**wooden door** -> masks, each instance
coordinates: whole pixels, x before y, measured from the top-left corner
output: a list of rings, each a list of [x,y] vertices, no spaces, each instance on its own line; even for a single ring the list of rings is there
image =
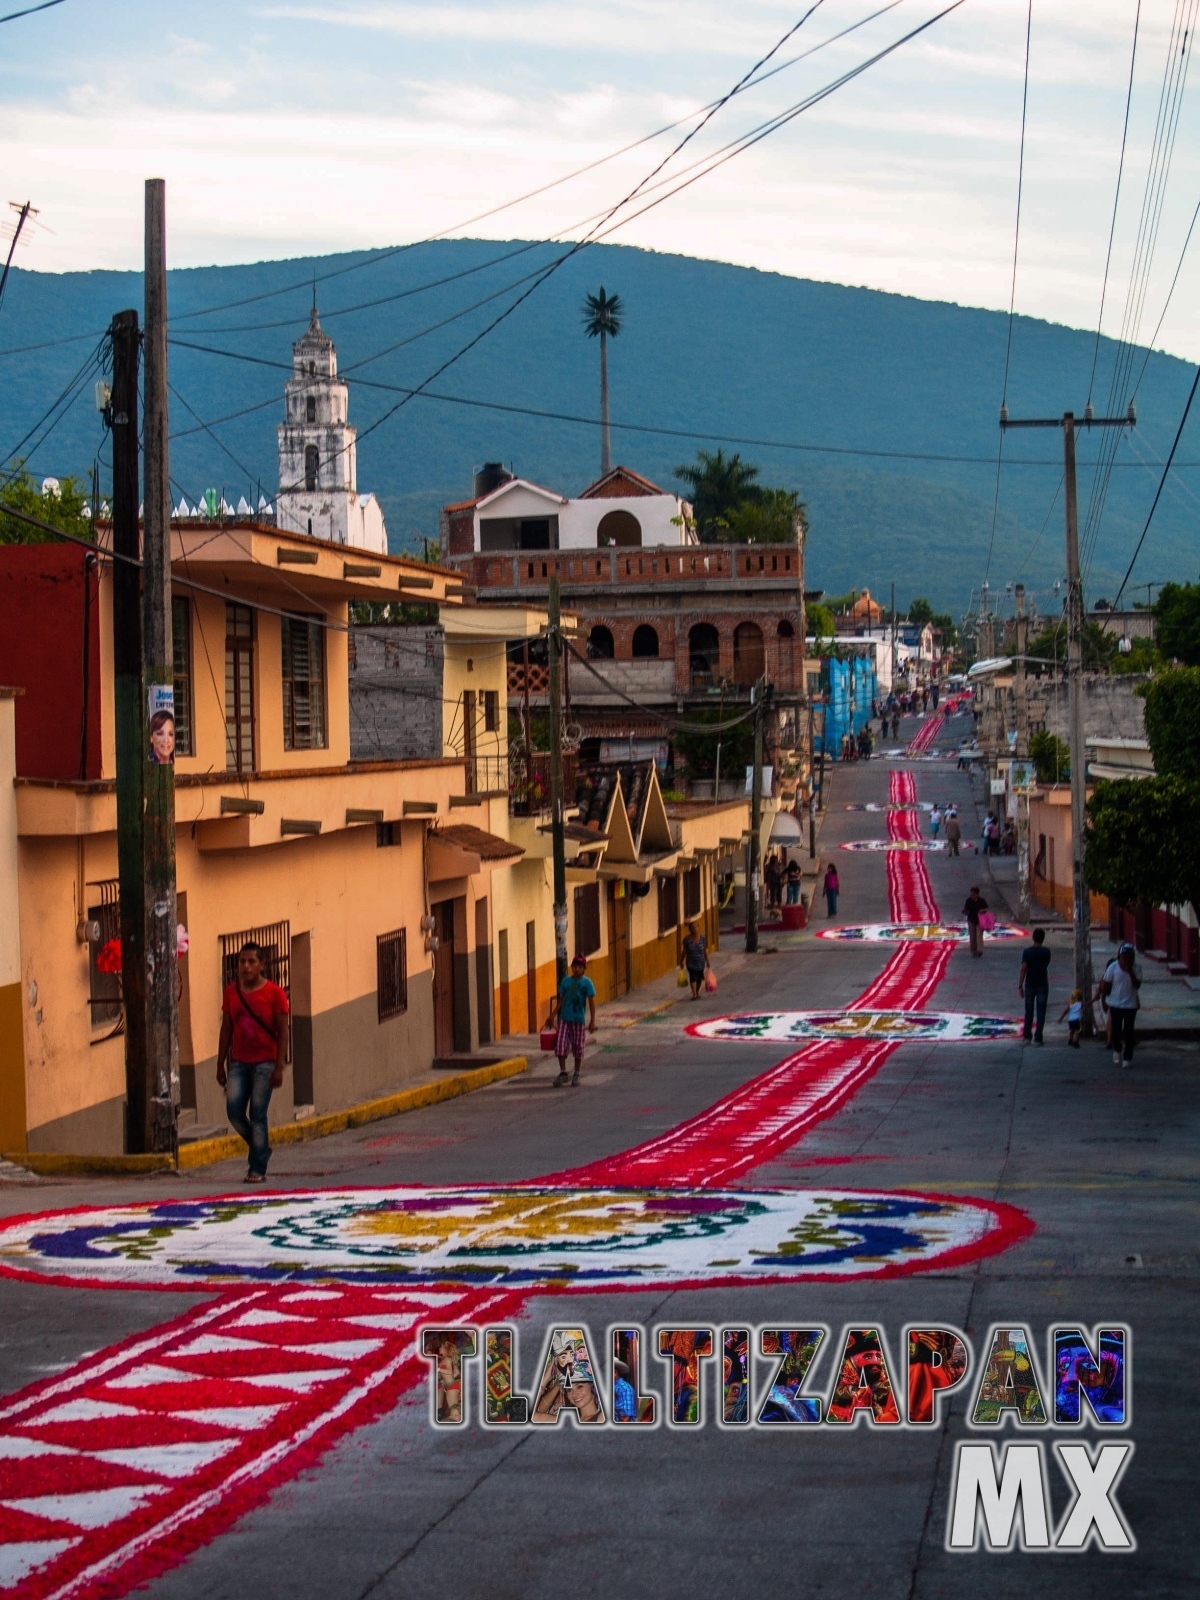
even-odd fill
[[[512,1031],[511,1026],[509,986],[509,964],[508,929],[501,929],[498,934],[497,942],[498,948],[499,1016],[500,1036],[506,1036]]]
[[[531,920],[526,925],[526,979],[527,1031],[533,1033],[539,1031],[540,1021],[538,1015],[536,941],[536,922]]]
[[[475,903],[475,952],[478,1026],[478,1038],[481,1045],[491,1043],[493,1035],[493,1003],[492,992],[488,903],[487,898],[480,898]]]
[[[630,989],[629,955],[629,902],[624,883],[610,882],[608,898],[609,924],[609,947],[612,999],[624,995]]]
[[[439,942],[434,954],[433,971],[433,990],[435,1037],[435,1056],[446,1057],[454,1053],[454,969],[455,963],[454,940],[454,901],[448,900],[434,904],[432,911],[435,921],[434,933]]]

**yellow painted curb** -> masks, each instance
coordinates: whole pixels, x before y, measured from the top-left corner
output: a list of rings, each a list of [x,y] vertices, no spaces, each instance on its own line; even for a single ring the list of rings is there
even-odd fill
[[[18,1152],[4,1154],[3,1159],[43,1176],[124,1175],[174,1170],[174,1163],[169,1154],[115,1155],[79,1155],[45,1152]]]
[[[494,1082],[528,1071],[526,1057],[512,1057],[394,1094],[270,1129],[272,1147],[306,1142],[405,1113],[471,1092]],[[175,1162],[166,1154],[126,1155],[80,1155],[34,1152],[15,1152],[1,1158],[44,1176],[82,1176],[127,1175],[176,1170]],[[247,1147],[239,1136],[231,1135],[179,1145],[178,1170],[187,1170],[244,1155]]]
[[[514,1057],[387,1096],[270,1129],[272,1148],[309,1141],[405,1113],[471,1092],[492,1083],[528,1071],[526,1057]],[[246,1146],[239,1136],[231,1135],[179,1145],[179,1169],[187,1170],[245,1154]]]

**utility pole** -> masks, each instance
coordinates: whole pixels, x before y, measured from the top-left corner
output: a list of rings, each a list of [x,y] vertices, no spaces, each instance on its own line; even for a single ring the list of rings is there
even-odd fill
[[[1071,792],[1074,961],[1074,984],[1083,994],[1082,1035],[1091,1038],[1095,1030],[1092,1003],[1092,969],[1090,935],[1090,904],[1084,869],[1084,834],[1086,819],[1086,750],[1084,732],[1082,651],[1084,610],[1079,558],[1074,412],[1065,412],[1061,418],[1011,420],[1004,405],[1000,413],[1000,427],[1061,427],[1063,442],[1068,631],[1068,674]],[[1136,427],[1136,411],[1132,400],[1124,416],[1096,418],[1089,403],[1082,418],[1084,427]]]
[[[766,693],[765,680],[760,678],[752,690],[754,701],[754,749],[752,773],[752,795],[750,833],[747,849],[746,888],[746,930],[745,949],[747,953],[757,953],[760,888],[760,838],[762,811],[762,773]]]
[[[171,574],[171,533],[167,385],[167,301],[165,243],[165,182],[151,178],[145,185],[144,478],[142,617],[143,668],[148,734],[143,753],[145,804],[143,839],[145,871],[147,1069],[147,1100],[142,1149],[158,1153],[175,1153],[179,1077],[176,987],[176,876],[174,796],[174,683]],[[161,735],[150,737],[163,717],[170,715],[170,749]]]
[[[10,208],[17,211],[18,215],[13,235],[4,265],[0,273],[0,303],[2,303],[13,259],[22,231],[30,215],[37,216],[37,211],[28,200],[22,204],[10,201]]]
[[[142,1153],[148,1114],[143,826],[146,731],[142,685],[142,625],[140,592],[138,375],[140,342],[137,311],[128,309],[114,316],[110,330],[113,366],[110,418],[113,459],[113,568],[114,700],[118,863],[126,1074],[126,1151]]]
[[[896,620],[895,597],[895,584],[893,579],[891,586],[890,629],[890,674],[893,685],[896,674]]]
[[[1025,656],[1027,644],[1027,627],[1024,585],[1017,583],[1015,587],[1016,629],[1017,656],[1015,666],[1014,691],[1017,740],[1015,755],[1021,761],[1027,760],[1029,754]],[[1030,906],[1028,793],[1017,794],[1018,821],[1017,834],[1018,917],[1023,924],[1028,920]]]
[[[563,719],[560,697],[563,643],[560,616],[560,588],[558,576],[550,576],[548,590],[548,640],[550,729],[551,749],[550,784],[552,827],[554,922],[556,961],[556,989],[568,972],[563,783],[562,757]]]

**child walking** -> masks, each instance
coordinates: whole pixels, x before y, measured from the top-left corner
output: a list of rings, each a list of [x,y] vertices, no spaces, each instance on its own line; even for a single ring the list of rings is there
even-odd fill
[[[1079,1049],[1082,1020],[1082,991],[1076,987],[1072,992],[1069,1004],[1060,1016],[1060,1022],[1065,1016],[1068,1026],[1068,1045]]]

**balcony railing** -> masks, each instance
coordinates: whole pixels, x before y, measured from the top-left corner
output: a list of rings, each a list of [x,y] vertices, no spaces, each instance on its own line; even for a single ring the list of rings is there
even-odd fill
[[[514,753],[508,756],[488,755],[470,757],[466,763],[466,789],[468,794],[508,793],[511,814],[519,816],[537,816],[550,809],[550,753],[535,752],[529,757]],[[578,758],[572,751],[563,755],[563,790],[565,807],[574,807]]]
[[[508,662],[508,691],[510,696],[522,696],[526,690],[526,681],[528,677],[528,692],[532,695],[546,695],[549,691],[549,675],[547,666],[531,662],[528,667],[522,662]]]

